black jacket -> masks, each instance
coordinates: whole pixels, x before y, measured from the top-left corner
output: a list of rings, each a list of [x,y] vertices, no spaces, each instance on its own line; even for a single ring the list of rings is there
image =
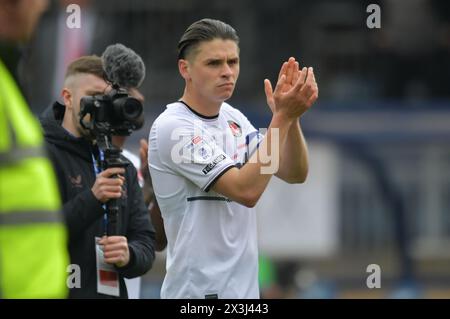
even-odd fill
[[[95,251],[95,237],[103,237],[103,222],[104,210],[101,203],[93,195],[91,188],[95,182],[95,173],[92,155],[96,150],[85,138],[76,138],[66,131],[61,125],[65,107],[58,103],[45,110],[40,119],[45,135],[46,144],[58,178],[63,205],[63,209],[69,233],[69,250],[71,263],[79,265],[81,270],[81,288],[70,288],[69,298],[110,298],[97,292],[96,256]],[[125,177],[126,181],[123,186],[124,194],[118,202],[121,206],[120,227],[119,233],[127,238],[130,252],[130,262],[125,268],[117,268],[120,279],[120,298],[127,298],[128,296],[123,278],[132,278],[145,274],[152,266],[154,259],[154,250],[155,232],[143,200],[142,192],[138,184],[136,169],[130,164],[126,169]]]

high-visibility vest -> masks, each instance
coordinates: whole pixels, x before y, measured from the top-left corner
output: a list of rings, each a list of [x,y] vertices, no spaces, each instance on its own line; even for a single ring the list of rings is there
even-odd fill
[[[11,75],[0,59],[0,298],[66,298],[68,290],[66,283],[67,274],[66,269],[69,263],[67,248],[67,232],[62,220],[61,205],[55,174],[43,148],[43,138],[40,126],[32,114]]]

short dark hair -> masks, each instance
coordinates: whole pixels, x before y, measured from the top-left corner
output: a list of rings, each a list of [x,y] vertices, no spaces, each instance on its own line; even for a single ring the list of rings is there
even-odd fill
[[[66,70],[65,79],[73,75],[83,73],[91,74],[103,79],[106,79],[105,74],[103,68],[103,64],[101,58],[95,55],[89,56],[83,56],[77,59],[70,63]]]
[[[195,22],[188,27],[181,38],[178,44],[178,59],[185,59],[190,53],[196,49],[201,42],[210,41],[217,38],[225,40],[231,40],[239,44],[239,38],[234,28],[227,24],[219,20],[205,18]]]

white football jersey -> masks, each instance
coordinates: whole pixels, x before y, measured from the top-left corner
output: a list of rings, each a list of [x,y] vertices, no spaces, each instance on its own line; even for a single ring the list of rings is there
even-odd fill
[[[234,202],[220,194],[210,190],[219,177],[232,167],[243,165],[256,148],[262,137],[241,112],[226,103],[222,104],[219,115],[215,117],[205,117],[197,113],[184,103],[177,102],[168,105],[166,110],[156,119],[152,126],[149,137],[149,165],[156,197],[161,210],[168,242],[166,265],[166,275],[161,292],[161,298],[259,298],[258,269],[257,228],[255,210]]]

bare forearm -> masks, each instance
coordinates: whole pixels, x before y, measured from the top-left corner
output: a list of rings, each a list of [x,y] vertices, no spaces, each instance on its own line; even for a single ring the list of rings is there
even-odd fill
[[[318,97],[318,90],[312,68],[304,68],[299,72],[299,66],[293,57],[283,64],[275,90],[272,90],[272,86],[268,78],[264,82],[267,102],[273,113],[272,121],[267,134],[259,148],[257,153],[252,156],[247,164],[240,169],[233,168],[224,173],[216,183],[213,189],[229,198],[247,206],[255,205],[271,178],[274,173],[290,183],[305,181],[308,165],[306,144],[301,131],[300,126],[296,121],[308,110]],[[271,163],[269,165],[260,159],[260,154],[270,154]],[[278,137],[272,136],[272,129],[277,129]],[[283,154],[283,163],[280,163],[280,150]]]
[[[213,189],[217,192],[222,194],[230,198],[247,206],[253,206],[257,201],[264,191],[271,177],[278,172],[280,161],[280,152],[287,140],[290,123],[289,120],[279,116],[274,116],[269,127],[266,135],[260,144],[258,149],[241,169],[233,169],[226,173],[216,184]],[[226,185],[233,185],[232,189]]]
[[[308,173],[308,151],[306,142],[301,129],[299,121],[294,121],[291,125],[288,133],[288,137],[281,153],[281,160],[280,169],[277,177],[291,183],[300,183],[305,181]]]

